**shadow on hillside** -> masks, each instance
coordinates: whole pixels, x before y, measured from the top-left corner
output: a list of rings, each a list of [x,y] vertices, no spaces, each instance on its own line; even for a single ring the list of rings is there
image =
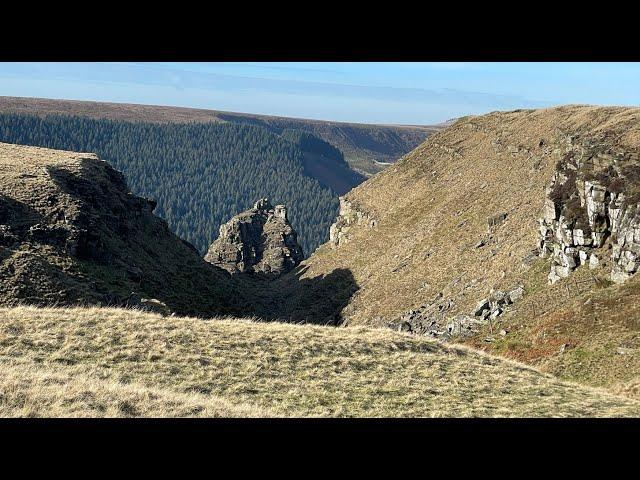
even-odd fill
[[[25,230],[34,225],[42,222],[42,216],[37,210],[26,204],[13,198],[0,193],[0,224],[4,225],[8,225],[14,230],[18,232]]]
[[[127,190],[124,178],[120,173],[105,167],[104,162],[93,159],[83,159],[79,173],[52,165],[46,169],[59,188],[85,206],[81,221],[83,227],[95,234],[98,254],[84,255],[83,259],[91,261],[89,267],[97,283],[114,290],[102,293],[112,299],[108,302],[116,305],[128,302],[122,295],[134,292],[146,298],[157,299],[178,315],[194,315],[205,318],[228,314],[247,317],[252,316],[265,321],[278,321],[327,325],[340,325],[343,321],[343,311],[353,295],[359,288],[350,269],[337,269],[327,274],[309,278],[302,278],[308,268],[303,265],[277,279],[242,274],[232,276],[206,262],[193,247],[185,248],[178,236],[166,229],[142,229],[140,225],[127,226],[128,210],[135,207],[131,196],[125,201],[113,197]],[[106,226],[121,242],[110,242],[108,250],[100,236],[104,231],[101,225]],[[134,221],[144,221],[145,215],[140,215]],[[122,247],[123,251],[113,249],[114,245]],[[101,261],[109,255],[109,260]]]
[[[331,273],[310,278],[300,278],[309,267],[303,266],[276,280],[259,282],[238,277],[239,282],[244,283],[251,299],[246,305],[251,314],[266,321],[281,321],[295,323],[308,323],[338,326],[344,322],[343,311],[351,298],[359,288],[351,271],[347,269],[335,269]]]
[[[72,197],[88,202],[97,203],[102,199],[106,199],[115,192],[126,193],[128,189],[125,178],[122,173],[112,168],[104,161],[94,158],[81,158],[79,171],[74,171],[64,167],[49,165],[44,168],[59,189]]]

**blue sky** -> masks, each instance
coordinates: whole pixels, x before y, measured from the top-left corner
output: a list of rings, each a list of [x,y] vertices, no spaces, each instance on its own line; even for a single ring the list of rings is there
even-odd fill
[[[571,103],[606,105],[640,105],[640,63],[289,63],[0,63],[0,95],[71,99],[181,106],[328,120],[391,124],[427,124],[441,122],[457,116],[520,108],[535,108]]]

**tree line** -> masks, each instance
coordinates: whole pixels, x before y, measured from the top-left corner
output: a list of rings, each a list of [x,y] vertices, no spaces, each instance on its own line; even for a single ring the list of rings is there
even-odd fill
[[[258,198],[268,197],[273,204],[282,203],[287,205],[291,222],[299,235],[299,240],[307,256],[328,239],[328,231],[337,214],[339,202],[335,193],[304,174],[302,149],[316,148],[337,157],[342,154],[322,140],[290,132],[282,136],[259,126],[227,123],[162,124],[120,121],[61,115],[40,116],[17,114],[0,114],[0,142],[12,143],[74,151],[93,152],[124,173],[133,193],[157,200],[156,214],[164,218],[175,233],[193,244],[203,254],[218,234],[219,226],[236,214],[251,207]]]

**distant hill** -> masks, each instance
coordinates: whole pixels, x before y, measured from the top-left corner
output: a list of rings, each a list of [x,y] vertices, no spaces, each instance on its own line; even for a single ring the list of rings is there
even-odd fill
[[[370,176],[383,170],[387,164],[392,163],[424,141],[429,135],[441,129],[441,126],[394,126],[333,122],[253,115],[220,112],[216,116],[222,120],[232,122],[245,123],[264,126],[278,132],[288,129],[297,129],[311,133],[318,137],[339,148],[344,154],[345,159],[351,167],[366,176]]]
[[[443,125],[425,126],[376,125],[312,120],[179,107],[47,99],[0,96],[0,112],[44,115],[57,114],[74,115],[99,119],[105,119],[162,123],[218,122],[245,123],[262,126],[279,134],[286,129],[297,129],[311,133],[341,150],[348,165],[366,177],[383,170],[386,163],[392,163],[421,143],[429,135],[441,129]]]

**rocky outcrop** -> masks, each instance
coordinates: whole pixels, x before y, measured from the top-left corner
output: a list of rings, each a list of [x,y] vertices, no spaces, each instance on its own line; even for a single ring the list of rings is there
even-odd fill
[[[208,316],[238,312],[244,301],[239,288],[232,284],[228,274],[203,261],[196,249],[172,233],[165,222],[153,214],[155,202],[130,193],[123,175],[93,154],[69,152],[0,143],[0,305],[30,304],[41,305],[104,305],[141,308],[165,314]]]
[[[547,190],[543,215],[539,220],[540,228],[540,256],[552,258],[551,270],[548,276],[550,284],[569,276],[572,270],[583,264],[595,269],[606,256],[611,256],[611,281],[621,282],[627,279],[637,271],[640,264],[640,218],[638,209],[640,185],[640,169],[637,152],[616,151],[590,138],[579,142],[571,141],[563,159],[558,163],[557,170]]]
[[[219,237],[211,244],[205,257],[206,261],[233,274],[254,272],[269,277],[276,277],[293,269],[302,261],[304,257],[302,249],[297,241],[297,235],[288,220],[285,205],[272,206],[266,198],[255,203],[254,207],[233,217],[230,221],[225,224],[221,225]]]
[[[340,205],[339,214],[335,222],[330,226],[330,238],[329,242],[333,249],[343,243],[348,242],[351,238],[351,230],[354,226],[361,225],[365,225],[369,228],[375,228],[377,222],[371,214],[364,212],[356,207],[353,203],[347,200],[343,197],[340,197]]]
[[[429,303],[422,305],[418,308],[410,310],[388,324],[390,328],[404,332],[421,335],[426,335],[446,341],[455,337],[469,337],[477,333],[482,326],[496,319],[504,313],[509,306],[519,301],[524,296],[524,288],[521,284],[506,292],[492,289],[490,296],[479,301],[473,311],[468,314],[451,314],[455,310],[456,302],[440,293]]]

